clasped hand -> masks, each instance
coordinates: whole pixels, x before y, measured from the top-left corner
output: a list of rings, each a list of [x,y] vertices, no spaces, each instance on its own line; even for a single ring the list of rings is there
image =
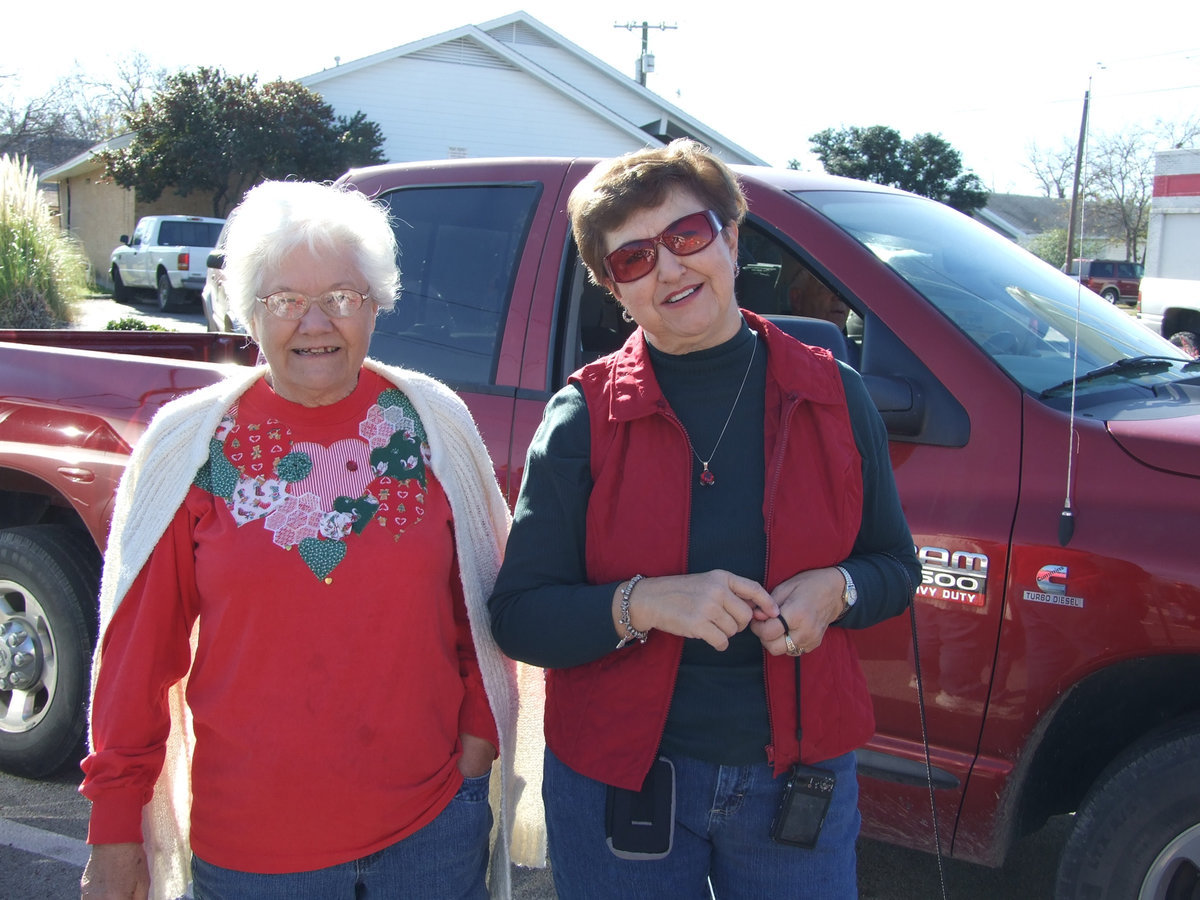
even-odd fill
[[[804,651],[811,651],[820,644],[827,626],[840,612],[844,581],[838,570],[830,568],[799,573],[769,592],[759,582],[721,570],[693,574],[647,578],[637,584],[630,597],[630,614],[632,627],[644,631],[654,629],[686,637],[703,640],[719,651],[727,650],[731,636],[749,627],[773,656],[785,653],[784,628],[778,617],[784,615],[792,641]],[[619,622],[620,588],[614,593],[613,620],[618,636],[624,636]]]

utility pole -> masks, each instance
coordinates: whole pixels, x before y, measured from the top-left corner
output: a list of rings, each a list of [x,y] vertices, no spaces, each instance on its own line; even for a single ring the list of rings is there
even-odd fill
[[[654,70],[654,56],[648,52],[648,30],[653,27],[663,31],[677,29],[677,25],[667,25],[663,23],[653,26],[646,21],[641,21],[640,26],[642,38],[641,47],[641,54],[636,65],[636,73],[639,84],[645,87],[647,73]],[[629,22],[625,24],[615,23],[613,28],[624,28],[631,32],[639,26],[637,22]]]

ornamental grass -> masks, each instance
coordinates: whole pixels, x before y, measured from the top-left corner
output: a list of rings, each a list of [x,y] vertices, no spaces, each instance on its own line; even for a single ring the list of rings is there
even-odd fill
[[[37,186],[37,176],[26,160],[6,155],[0,158],[0,328],[54,328],[68,325],[73,317],[72,305],[83,298],[87,293],[86,258],[74,239],[59,228]]]

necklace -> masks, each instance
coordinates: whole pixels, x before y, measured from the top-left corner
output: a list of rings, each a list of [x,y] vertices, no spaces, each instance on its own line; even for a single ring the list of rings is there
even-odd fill
[[[691,441],[690,437],[684,428],[686,438],[693,454],[703,467],[698,479],[702,486],[712,486],[715,482],[715,475],[710,471],[709,466],[717,451],[739,402],[752,367],[757,348],[757,333],[754,333],[751,355],[739,389],[716,442],[706,461],[700,457]]]

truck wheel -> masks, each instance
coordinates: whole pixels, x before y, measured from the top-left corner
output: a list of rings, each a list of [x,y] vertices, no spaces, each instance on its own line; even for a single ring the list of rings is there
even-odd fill
[[[128,302],[133,298],[130,290],[124,283],[117,266],[113,265],[111,271],[111,276],[113,284],[113,299],[119,302]]]
[[[1056,896],[1060,900],[1116,900],[1120,898],[1193,898],[1200,892],[1200,720],[1192,719],[1140,742],[1112,763],[1099,778],[1077,811],[1075,826],[1065,846],[1059,869]]]
[[[85,728],[91,658],[96,628],[96,603],[99,581],[100,555],[85,533],[61,525],[37,525],[0,530],[0,769],[26,777],[42,777],[53,773],[77,755]]]
[[[1102,291],[1101,296],[1111,304],[1117,304],[1120,297],[1119,290],[1114,287],[1108,287]]]
[[[164,272],[159,272],[157,280],[157,295],[158,307],[160,311],[166,311],[174,306],[183,292],[173,288],[170,282],[169,276]]]

